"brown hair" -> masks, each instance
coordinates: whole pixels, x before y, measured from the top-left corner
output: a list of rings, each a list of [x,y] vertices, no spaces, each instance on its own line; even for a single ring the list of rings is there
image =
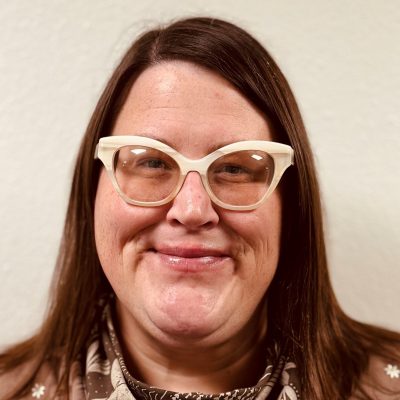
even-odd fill
[[[178,21],[164,28],[152,30],[144,34],[130,47],[110,79],[94,111],[81,145],[76,164],[64,232],[52,286],[52,295],[47,317],[39,332],[32,338],[13,347],[0,356],[0,372],[8,371],[29,360],[34,360],[31,372],[15,393],[15,397],[27,390],[41,364],[52,354],[56,368],[60,368],[61,361],[55,356],[61,353],[66,372],[59,377],[60,388],[67,390],[69,367],[85,348],[85,344],[98,313],[98,299],[112,291],[99,263],[94,241],[94,202],[100,167],[92,158],[99,138],[110,134],[113,123],[133,82],[142,71],[152,65],[170,60],[186,60],[213,70],[225,78],[267,116],[275,128],[278,141],[292,145],[295,155],[295,167],[288,170],[283,183],[283,236],[280,260],[276,275],[268,291],[274,305],[268,309],[268,336],[277,342],[298,366],[303,398],[310,399],[346,399],[359,385],[360,376],[366,368],[371,354],[394,357],[389,351],[400,345],[400,336],[385,330],[355,322],[343,313],[334,296],[328,275],[319,190],[311,150],[297,104],[285,78],[267,51],[246,32],[232,24],[220,20],[207,18],[193,18]],[[347,373],[340,373],[345,366]]]

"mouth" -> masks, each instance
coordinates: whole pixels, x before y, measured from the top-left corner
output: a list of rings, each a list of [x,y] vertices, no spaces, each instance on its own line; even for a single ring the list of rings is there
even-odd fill
[[[149,249],[149,252],[153,254],[159,261],[163,265],[175,271],[195,273],[202,272],[211,271],[221,267],[223,263],[230,259],[229,253],[215,248],[178,246],[168,246],[166,247],[158,247]]]

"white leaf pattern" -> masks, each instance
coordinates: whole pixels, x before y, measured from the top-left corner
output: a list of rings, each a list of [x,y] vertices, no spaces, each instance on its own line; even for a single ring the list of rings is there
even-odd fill
[[[128,387],[124,384],[117,387],[115,390],[107,400],[135,400],[134,396],[131,393]]]
[[[298,398],[296,393],[293,388],[289,386],[285,386],[282,391],[280,399],[285,400],[298,400]]]
[[[135,398],[132,394],[127,385],[117,358],[113,362],[111,369],[111,379],[112,385],[115,389],[111,395],[107,400],[135,400]]]
[[[104,375],[110,375],[110,364],[109,360],[102,360],[99,354],[98,350],[100,345],[98,339],[90,345],[87,351],[86,368],[86,372],[97,372]]]
[[[117,388],[118,386],[126,384],[122,371],[119,364],[118,359],[114,359],[111,370],[111,381],[113,388]]]

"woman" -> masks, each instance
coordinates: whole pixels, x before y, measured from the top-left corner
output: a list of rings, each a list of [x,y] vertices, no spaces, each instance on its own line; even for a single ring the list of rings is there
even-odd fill
[[[2,398],[52,398],[56,396],[80,399],[186,398],[331,399],[365,398],[396,399],[400,392],[400,335],[351,320],[338,306],[328,278],[318,186],[310,148],[296,102],[282,73],[261,45],[240,28],[220,20],[193,17],[146,33],[131,46],[112,76],[92,116],[78,156],[49,313],[40,331],[31,339],[15,346],[0,356]]]

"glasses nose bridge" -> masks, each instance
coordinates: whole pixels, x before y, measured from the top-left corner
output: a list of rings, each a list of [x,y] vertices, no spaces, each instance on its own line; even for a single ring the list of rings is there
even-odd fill
[[[199,174],[202,184],[203,188],[209,196],[209,191],[207,181],[207,170],[210,163],[202,159],[189,159],[183,156],[178,162],[180,168],[181,178],[179,187],[178,192],[180,192],[185,182],[187,177],[190,172],[194,172]]]
[[[204,163],[204,159],[197,159],[193,160],[193,159],[182,158],[179,163],[179,164],[181,170],[181,174],[186,178],[187,174],[190,172],[198,172],[201,177],[205,176],[207,172],[208,167],[208,163]]]

